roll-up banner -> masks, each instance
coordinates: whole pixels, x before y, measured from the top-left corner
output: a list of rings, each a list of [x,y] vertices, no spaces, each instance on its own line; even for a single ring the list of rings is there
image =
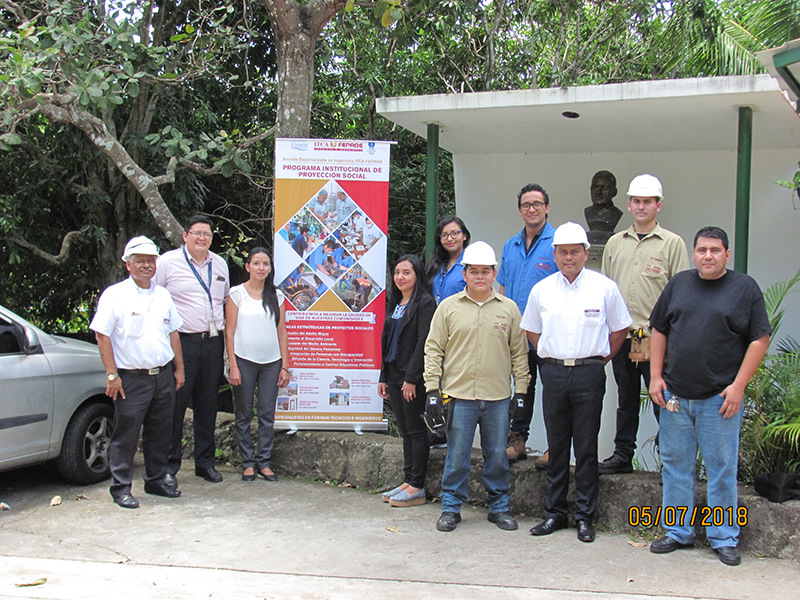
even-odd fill
[[[390,142],[306,139],[276,139],[275,192],[274,281],[286,298],[286,322],[289,345],[290,384],[279,390],[274,426],[281,429],[386,429],[382,400],[377,391],[381,362],[381,334],[385,313]]]

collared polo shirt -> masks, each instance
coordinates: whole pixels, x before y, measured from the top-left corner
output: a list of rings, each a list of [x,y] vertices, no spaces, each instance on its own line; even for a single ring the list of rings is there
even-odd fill
[[[172,297],[183,321],[183,326],[178,330],[183,333],[196,333],[209,331],[209,325],[213,320],[219,332],[224,330],[224,304],[229,294],[230,284],[228,266],[222,257],[210,251],[205,261],[198,263],[187,251],[186,255],[203,281],[208,285],[208,264],[211,263],[211,303],[206,292],[187,263],[182,247],[165,253],[158,259],[156,273],[153,280],[159,285],[165,287]]]
[[[547,221],[529,251],[526,247],[525,228],[517,235],[508,240],[504,246],[502,253],[501,265],[496,280],[499,285],[503,286],[505,296],[512,299],[517,305],[520,311],[524,314],[531,289],[537,282],[558,271],[553,255],[552,239],[555,229]]]
[[[425,347],[425,362],[424,381],[427,390],[439,389],[454,398],[476,400],[501,400],[511,396],[511,377],[513,373],[516,393],[526,393],[530,379],[527,357],[528,347],[524,332],[520,328],[520,312],[511,300],[500,295],[493,290],[488,300],[481,305],[471,298],[465,290],[446,299],[440,304],[434,314]]]
[[[169,334],[181,327],[182,321],[173,301],[166,289],[152,282],[149,289],[142,289],[130,278],[109,287],[103,292],[98,302],[98,308],[89,328],[109,337],[111,342],[117,367],[123,369],[148,369],[166,365],[175,357],[170,343]]]
[[[576,359],[597,356],[607,357],[610,353],[609,333],[630,327],[632,320],[615,281],[584,267],[572,283],[560,272],[546,278],[533,287],[521,323],[523,330],[541,334],[537,349],[538,356],[559,359]]]
[[[601,273],[616,281],[633,321],[632,328],[648,330],[650,314],[667,283],[676,273],[689,269],[689,260],[686,246],[682,238],[656,224],[655,229],[640,240],[633,227],[616,234],[609,239],[603,254]]]

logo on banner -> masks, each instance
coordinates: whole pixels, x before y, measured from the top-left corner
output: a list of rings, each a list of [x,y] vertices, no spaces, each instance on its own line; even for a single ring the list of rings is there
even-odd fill
[[[376,153],[375,142],[368,142],[368,151],[367,149],[368,154],[373,155]]]

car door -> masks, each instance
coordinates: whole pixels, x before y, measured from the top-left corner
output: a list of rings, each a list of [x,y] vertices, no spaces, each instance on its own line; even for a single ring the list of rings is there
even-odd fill
[[[23,324],[15,322],[5,315],[0,313],[0,466],[3,470],[43,460],[48,451],[53,423],[53,409],[54,397],[53,380],[50,366],[39,345],[34,352],[27,354],[22,351],[25,334]]]

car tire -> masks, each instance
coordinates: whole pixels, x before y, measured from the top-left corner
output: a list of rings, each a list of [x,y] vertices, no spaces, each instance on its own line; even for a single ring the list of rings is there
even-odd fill
[[[80,407],[72,417],[64,435],[60,455],[55,462],[61,475],[70,482],[83,485],[97,483],[110,477],[108,452],[114,425],[114,411],[112,406],[101,402],[93,402]]]

